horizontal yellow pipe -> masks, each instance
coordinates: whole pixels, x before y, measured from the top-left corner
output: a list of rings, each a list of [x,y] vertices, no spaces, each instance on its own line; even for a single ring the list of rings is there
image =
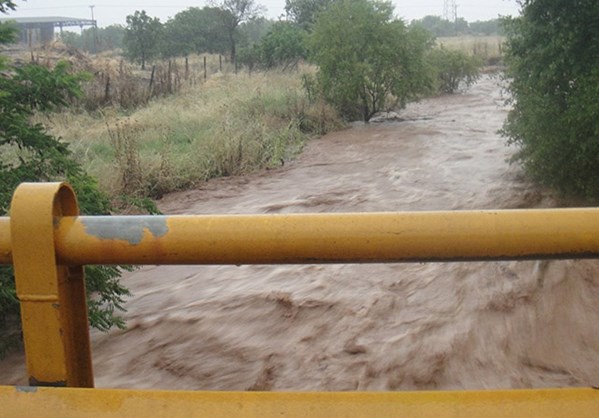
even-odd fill
[[[17,387],[0,386],[0,404],[3,417],[58,417],[62,418],[127,417],[167,417],[171,418],[184,417],[252,417],[267,418],[271,417],[304,418],[357,417],[470,418],[510,418],[515,417],[538,418],[561,418],[565,417],[592,418],[599,416],[599,391],[590,388],[492,391],[385,392],[220,392],[92,389]]]
[[[66,264],[276,264],[299,263],[348,263],[514,259],[599,257],[599,209],[559,209],[545,210],[468,211],[343,214],[248,215],[67,217],[56,220],[55,241],[59,262]],[[10,247],[8,225],[5,219],[0,219],[0,263],[10,263]]]

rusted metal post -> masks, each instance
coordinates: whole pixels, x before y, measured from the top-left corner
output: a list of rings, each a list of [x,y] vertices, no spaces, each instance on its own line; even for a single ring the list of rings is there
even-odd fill
[[[10,228],[12,260],[14,265],[17,295],[20,302],[23,334],[29,380],[31,386],[93,387],[93,376],[83,266],[58,264],[55,246],[54,221],[63,216],[78,216],[78,207],[75,195],[71,187],[63,183],[23,183],[16,189],[11,206]]]

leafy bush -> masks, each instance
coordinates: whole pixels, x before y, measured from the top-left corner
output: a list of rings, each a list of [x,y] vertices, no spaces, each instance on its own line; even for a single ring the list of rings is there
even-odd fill
[[[82,212],[90,214],[108,214],[111,208],[109,199],[97,187],[95,180],[87,174],[72,156],[68,145],[47,133],[42,125],[31,123],[33,112],[48,112],[67,105],[72,98],[81,94],[79,83],[88,76],[80,74],[70,74],[68,64],[60,63],[53,69],[31,64],[16,68],[7,66],[4,62],[0,62],[0,70],[4,73],[0,80],[0,185],[0,216],[7,214],[12,194],[18,184],[25,181],[45,181],[68,180],[76,190]],[[87,267],[87,288],[90,298],[90,320],[92,326],[104,330],[114,326],[123,326],[123,321],[113,313],[122,308],[123,299],[129,292],[118,283],[119,267]],[[19,340],[19,311],[12,268],[4,266],[0,269],[0,354]],[[0,23],[1,42],[10,41],[9,31]],[[0,0],[0,11],[4,11],[6,7],[12,8],[10,2]]]
[[[588,0],[522,0],[522,17],[506,20],[507,43],[506,60],[508,67],[507,73],[513,106],[504,125],[503,132],[509,142],[519,148],[513,160],[522,163],[528,174],[541,183],[558,189],[565,193],[599,199],[599,100],[599,33],[596,28],[599,17],[599,2]]]
[[[453,94],[462,87],[466,88],[473,84],[480,76],[480,70],[482,63],[478,57],[470,56],[463,52],[458,50],[449,50],[442,47],[433,49],[428,56],[436,82],[436,90],[442,93]]]
[[[341,0],[333,3],[318,15],[310,40],[311,59],[319,66],[317,77],[325,99],[339,110],[344,117],[351,119],[361,118],[367,122],[373,115],[386,107],[388,103],[403,105],[427,91],[430,87],[430,81],[427,77],[425,53],[432,45],[432,37],[423,29],[418,27],[408,30],[401,20],[393,19],[393,6],[388,2],[375,2],[367,0]]]
[[[283,69],[292,68],[296,68],[299,61],[307,57],[306,42],[306,32],[294,24],[289,22],[282,21],[274,24],[266,35],[262,39],[260,44],[261,62],[265,68],[282,67]]]

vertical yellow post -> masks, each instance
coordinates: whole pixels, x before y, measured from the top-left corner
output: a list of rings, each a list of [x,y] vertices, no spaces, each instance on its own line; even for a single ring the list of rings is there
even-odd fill
[[[17,295],[20,301],[23,333],[29,381],[31,386],[50,386],[93,387],[93,379],[83,267],[58,265],[55,251],[54,226],[56,219],[62,216],[78,216],[78,206],[74,192],[68,185],[61,183],[23,183],[16,189],[11,205],[11,229],[12,255],[15,272]]]

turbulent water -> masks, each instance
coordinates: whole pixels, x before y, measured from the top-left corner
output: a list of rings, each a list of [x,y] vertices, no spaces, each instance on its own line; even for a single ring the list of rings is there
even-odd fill
[[[147,266],[123,278],[135,295],[127,303],[128,330],[93,334],[93,355],[97,387],[116,387],[232,390],[376,390],[504,388],[599,385],[599,261],[583,261],[279,266]],[[555,206],[557,201],[523,181],[518,169],[505,162],[512,154],[496,132],[507,114],[500,88],[492,77],[485,77],[466,94],[429,99],[413,105],[401,113],[402,120],[355,126],[311,142],[299,158],[281,168],[248,177],[213,180],[197,190],[172,194],[159,203],[166,214],[345,212],[523,208]],[[0,383],[23,383],[22,355],[12,355],[0,364]]]

